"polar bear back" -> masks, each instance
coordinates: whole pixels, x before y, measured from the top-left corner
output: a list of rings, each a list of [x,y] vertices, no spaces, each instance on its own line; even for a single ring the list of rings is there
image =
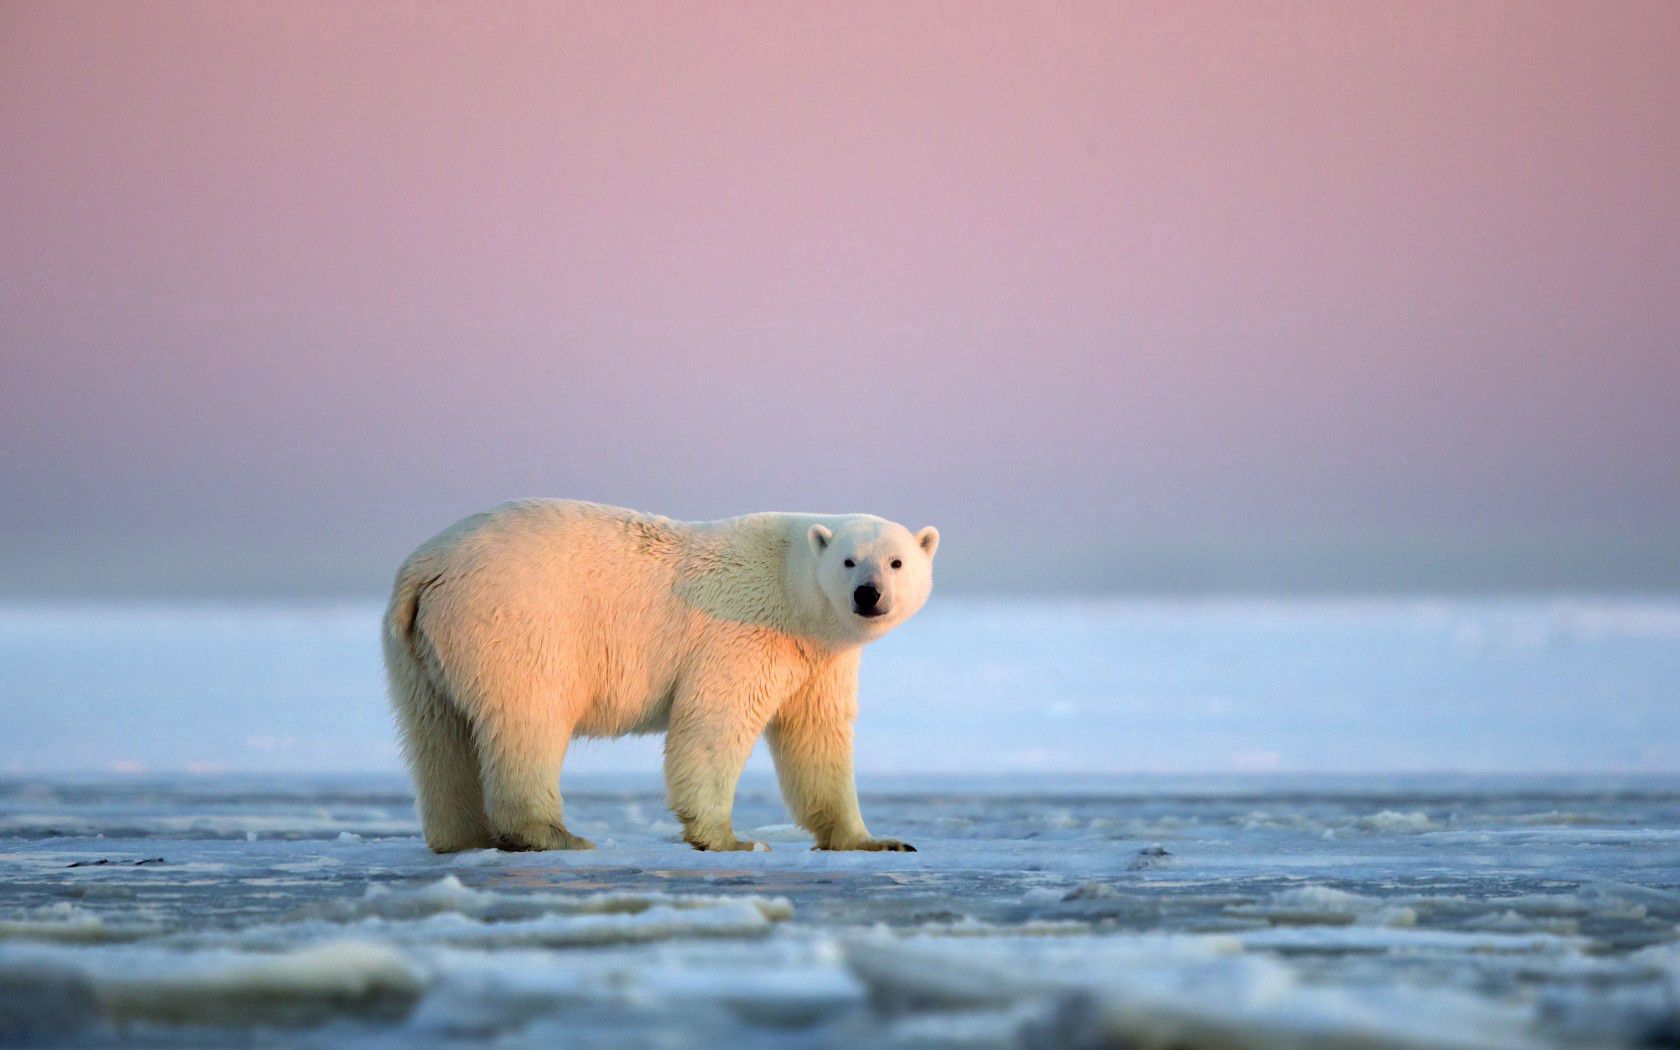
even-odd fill
[[[508,503],[463,520],[425,544],[410,557],[399,578],[424,589],[412,625],[448,691],[470,717],[527,697],[558,721],[569,721],[580,735],[609,736],[661,730],[674,692],[688,666],[711,646],[761,646],[782,650],[797,647],[799,614],[787,600],[788,558],[803,558],[803,546],[791,542],[817,521],[844,521],[844,517],[764,513],[714,522],[690,523],[599,504],[562,500],[526,500]]]

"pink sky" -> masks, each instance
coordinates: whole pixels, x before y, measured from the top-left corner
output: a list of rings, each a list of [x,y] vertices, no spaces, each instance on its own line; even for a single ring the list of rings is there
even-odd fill
[[[407,548],[452,518],[507,496],[586,496],[695,518],[772,508],[870,510],[944,530],[947,579],[970,587],[1680,587],[1680,3],[571,5],[11,2],[0,9],[0,589],[42,594],[376,590]]]

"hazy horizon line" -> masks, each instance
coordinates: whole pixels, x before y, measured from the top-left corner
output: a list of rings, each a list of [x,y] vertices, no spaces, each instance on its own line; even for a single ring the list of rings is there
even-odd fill
[[[1680,771],[1618,767],[1522,770],[1480,769],[1448,767],[1361,770],[1271,769],[1080,770],[1075,769],[882,772],[860,769],[857,774],[860,791],[890,793],[902,785],[944,785],[957,789],[987,790],[987,782],[1002,790],[1030,780],[1049,790],[1089,790],[1097,780],[1117,781],[1116,792],[1145,795],[1153,794],[1141,781],[1165,782],[1188,794],[1220,790],[1232,782],[1305,782],[1303,790],[1315,783],[1408,786],[1410,781],[1439,780],[1520,783],[1549,782],[1591,783],[1598,788],[1606,778],[1668,784],[1680,781]],[[392,787],[411,788],[410,776],[403,768],[288,770],[241,767],[142,766],[138,768],[70,766],[36,770],[0,769],[0,785],[50,777],[82,781],[156,782],[182,780],[244,779],[249,781],[388,782]],[[564,775],[574,790],[615,788],[629,781],[663,784],[662,774],[656,767],[567,771]],[[775,790],[777,782],[773,770],[752,767],[742,772],[741,785],[757,789]],[[1453,783],[1441,785],[1437,794],[1452,795]]]
[[[1190,602],[1214,604],[1253,602],[1296,602],[1303,603],[1569,601],[1638,602],[1663,603],[1680,602],[1680,587],[1656,587],[1645,589],[1522,587],[1452,589],[1429,587],[1371,588],[1356,587],[1198,588],[993,588],[953,585],[937,589],[940,598],[989,603],[1005,600],[1091,602]],[[383,604],[389,595],[367,591],[251,591],[55,593],[0,590],[0,607],[72,608],[221,607],[277,608],[372,605]]]

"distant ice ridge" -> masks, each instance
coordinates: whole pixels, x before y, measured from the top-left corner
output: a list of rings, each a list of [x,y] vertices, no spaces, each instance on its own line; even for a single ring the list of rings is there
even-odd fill
[[[250,840],[271,837],[294,841],[321,839],[352,842],[362,838],[412,836],[418,827],[416,819],[357,813],[330,813],[306,810],[295,814],[220,813],[214,814],[137,814],[126,812],[92,815],[71,815],[53,812],[23,812],[0,815],[0,835],[23,837],[61,836],[66,834],[145,838],[241,839]]]

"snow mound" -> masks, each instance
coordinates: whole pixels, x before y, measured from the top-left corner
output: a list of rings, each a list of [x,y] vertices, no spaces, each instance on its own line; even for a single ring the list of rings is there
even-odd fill
[[[755,911],[763,921],[782,921],[792,917],[792,905],[784,898],[703,896],[653,893],[606,893],[570,894],[553,892],[501,893],[468,887],[454,874],[414,888],[394,888],[379,884],[370,885],[360,899],[324,902],[307,910],[304,916],[345,923],[370,918],[389,920],[416,920],[452,914],[485,923],[506,923],[555,916],[634,916],[658,909],[668,912],[717,910],[721,907]]]

